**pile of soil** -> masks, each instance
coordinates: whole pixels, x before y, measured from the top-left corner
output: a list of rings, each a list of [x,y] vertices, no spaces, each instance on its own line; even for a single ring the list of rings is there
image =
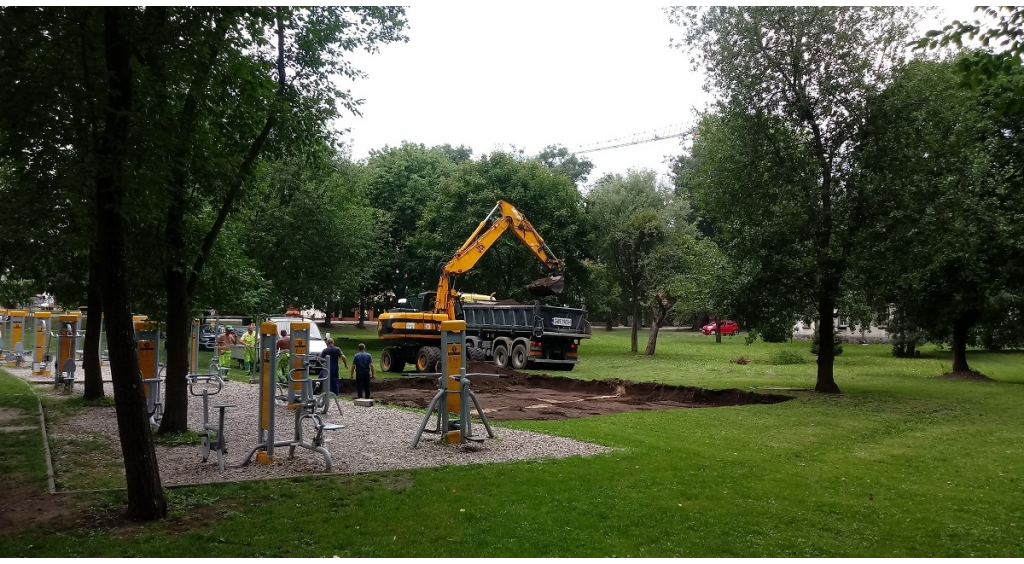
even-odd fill
[[[990,378],[979,372],[971,370],[972,371],[965,371],[949,372],[940,376],[932,377],[935,379],[950,380],[969,381],[992,382],[996,382],[996,380]]]
[[[733,406],[755,404],[772,404],[790,400],[792,396],[748,392],[737,389],[714,390],[697,387],[676,386],[647,382],[640,383],[615,379],[591,381],[541,374],[529,374],[506,370],[493,375],[494,366],[486,363],[472,363],[469,372],[488,367],[492,374],[469,376],[470,386],[489,420],[557,420],[642,410]],[[401,378],[375,380],[371,386],[371,395],[384,403],[409,407],[426,408],[437,392],[437,377],[410,376]],[[344,380],[342,393],[354,393],[354,382]]]

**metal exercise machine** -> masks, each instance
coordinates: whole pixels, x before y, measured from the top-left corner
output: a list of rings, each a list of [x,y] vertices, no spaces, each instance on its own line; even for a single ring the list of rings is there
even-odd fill
[[[53,315],[49,312],[36,312],[34,316],[36,336],[34,350],[34,357],[32,367],[32,374],[36,376],[51,376],[52,374],[49,369],[49,364],[51,360],[50,345],[50,320]]]
[[[203,424],[202,429],[199,433],[201,445],[202,462],[206,462],[211,452],[217,452],[219,470],[224,471],[224,456],[227,452],[227,440],[224,432],[225,410],[237,406],[233,404],[215,404],[214,407],[220,411],[216,425],[211,424],[209,418],[209,398],[216,395],[223,389],[224,381],[220,376],[219,366],[215,360],[210,362],[209,374],[191,374],[187,375],[189,391],[191,395],[203,398]]]
[[[465,335],[466,322],[461,320],[441,321],[442,372],[438,381],[439,391],[430,403],[425,416],[410,446],[415,449],[425,431],[442,435],[441,440],[446,443],[482,442],[486,438],[481,435],[473,435],[472,428],[470,401],[475,406],[489,438],[494,438],[494,433],[490,426],[477,398],[470,388],[470,382],[466,374]],[[435,429],[426,431],[430,418],[436,411],[437,421]],[[452,413],[458,414],[458,418],[451,418]]]
[[[78,336],[79,318],[72,314],[59,314],[57,318],[57,331],[54,335],[57,339],[57,349],[55,362],[54,383],[55,388],[63,387],[65,391],[71,392],[76,376],[75,343]]]
[[[9,367],[20,367],[24,361],[24,357],[29,354],[25,347],[25,327],[26,319],[29,314],[27,310],[11,310],[7,312],[6,332],[7,336],[7,350],[5,356],[6,365]]]
[[[134,321],[134,327],[138,350],[138,359],[144,390],[147,400],[147,412],[150,416],[150,424],[159,425],[162,418],[163,407],[160,390],[160,386],[163,380],[161,376],[162,367],[159,362],[160,342],[160,330],[158,324],[146,321]]]
[[[85,327],[82,321],[83,315],[81,311],[73,311],[68,314],[75,315],[78,319],[78,323],[79,331],[74,344],[75,355],[74,358],[80,361],[84,359],[84,353],[83,344],[85,333]]]
[[[247,465],[255,453],[257,463],[269,464],[273,462],[275,447],[289,447],[289,458],[294,457],[295,448],[303,448],[317,452],[324,456],[327,472],[332,470],[332,456],[324,445],[325,441],[324,432],[341,429],[345,426],[327,422],[316,412],[317,398],[314,392],[314,385],[328,386],[329,370],[323,370],[322,365],[313,365],[308,357],[309,323],[292,323],[290,355],[284,394],[285,408],[294,412],[294,433],[290,440],[276,441],[276,432],[277,360],[275,353],[277,329],[276,323],[265,322],[260,325],[260,339],[259,352],[261,359],[260,392],[260,409],[258,443],[250,452],[243,463]],[[303,436],[303,423],[312,423],[312,437],[307,441]],[[319,378],[311,378],[311,369],[319,370]]]

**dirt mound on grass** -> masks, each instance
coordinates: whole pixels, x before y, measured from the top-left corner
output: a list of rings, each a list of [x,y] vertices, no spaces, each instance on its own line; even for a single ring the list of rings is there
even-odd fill
[[[972,370],[970,371],[965,371],[949,372],[939,376],[932,377],[933,379],[967,381],[990,382],[995,382],[997,381],[977,371]]]

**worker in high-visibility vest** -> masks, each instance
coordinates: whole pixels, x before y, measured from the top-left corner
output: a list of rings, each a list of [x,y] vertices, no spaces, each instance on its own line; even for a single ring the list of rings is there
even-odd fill
[[[241,343],[245,346],[244,353],[245,370],[249,372],[253,372],[256,355],[256,347],[258,340],[258,335],[256,334],[254,324],[250,324],[246,333],[243,334],[241,338]]]

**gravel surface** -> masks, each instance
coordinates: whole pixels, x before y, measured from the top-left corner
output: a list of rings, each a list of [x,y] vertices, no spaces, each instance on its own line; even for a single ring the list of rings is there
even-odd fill
[[[608,447],[532,432],[491,426],[496,436],[480,443],[442,444],[438,435],[425,432],[417,448],[409,447],[424,417],[423,413],[377,405],[370,407],[353,406],[352,401],[339,398],[340,416],[333,402],[325,420],[345,427],[328,433],[326,447],[331,453],[334,473],[348,473],[578,456],[587,456],[612,451]],[[275,463],[267,465],[255,463],[255,455],[247,466],[242,464],[258,442],[258,385],[228,381],[220,393],[210,397],[210,421],[216,423],[216,404],[236,404],[226,411],[225,429],[228,445],[224,472],[219,471],[215,452],[204,464],[199,446],[168,447],[157,446],[158,463],[163,484],[173,485],[270,478],[327,473],[323,454],[297,447],[293,458],[289,458],[289,447],[275,447]],[[113,407],[89,409],[48,432],[52,434],[70,434],[101,431],[117,444],[116,420]],[[277,441],[291,440],[294,430],[294,413],[278,403],[275,414]],[[189,428],[199,431],[202,426],[203,406],[201,397],[189,397]],[[10,372],[27,380],[39,381],[28,368],[4,368]],[[63,394],[51,386],[34,386],[38,394],[59,396]],[[486,435],[486,429],[477,421],[473,421],[473,434]],[[75,382],[74,394],[82,394],[81,380]],[[113,395],[112,383],[104,383],[106,395]],[[104,379],[109,381],[109,366],[103,366]],[[436,427],[436,418],[432,417],[426,428]],[[303,437],[310,437],[308,421]]]

